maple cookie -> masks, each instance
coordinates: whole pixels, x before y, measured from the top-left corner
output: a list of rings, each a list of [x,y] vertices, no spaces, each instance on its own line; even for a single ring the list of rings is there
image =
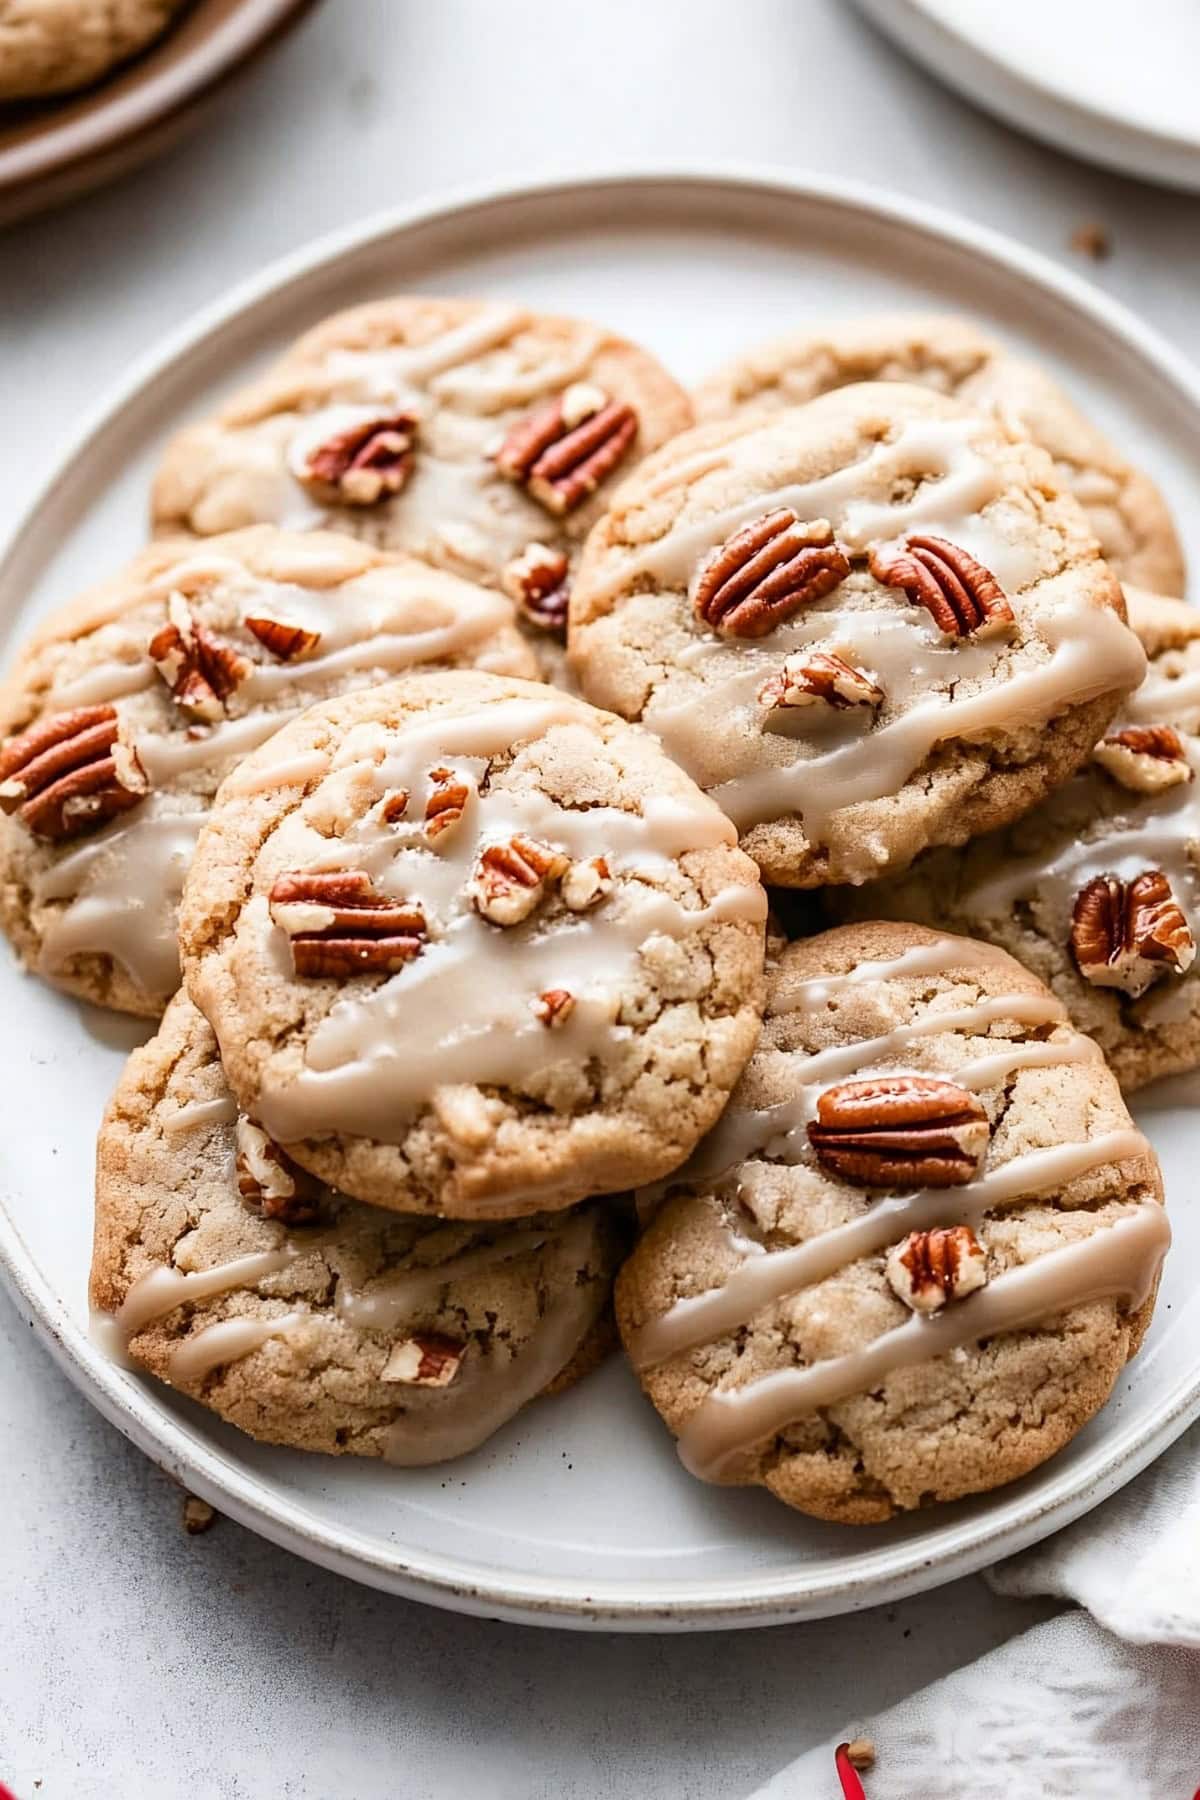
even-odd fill
[[[604,1354],[610,1285],[623,1244],[620,1215],[606,1202],[508,1227],[432,1224],[348,1201],[306,1174],[237,1110],[223,1078],[212,1031],[182,994],[173,1001],[154,1040],[133,1053],[107,1111],[98,1141],[95,1243],[90,1295],[115,1349],[258,1439],[316,1451],[376,1456],[411,1465],[439,1462],[474,1449],[535,1397],[568,1386]]]
[[[185,0],[31,0],[0,0],[0,101],[28,100],[75,91],[96,82],[162,35]]]
[[[166,543],[150,547],[114,578],[84,595],[40,626],[0,692],[0,833],[0,921],[26,964],[68,992],[122,1010],[155,1017],[179,981],[174,916],[185,870],[218,783],[241,756],[315,699],[375,683],[411,666],[473,666],[524,677],[537,671],[505,598],[406,558],[394,558],[334,534],[288,534],[262,527],[202,545]]]
[[[765,894],[729,823],[647,735],[547,687],[462,673],[413,678],[313,708],[278,734],[225,784],[197,850],[180,915],[187,990],[215,1027],[230,1083],[243,1107],[301,1164],[355,1197],[406,1211],[503,1218],[629,1187],[677,1167],[716,1118],[755,1043],[761,1006]]]
[[[1075,501],[1061,491],[1046,454],[944,398],[915,387],[876,384],[845,389],[760,422],[705,425],[676,439],[627,481],[590,539],[572,592],[569,653],[586,697],[656,731],[667,750],[734,820],[768,883],[799,888],[863,881],[905,864],[930,844],[958,842],[1020,814],[1078,767],[1144,669],[1143,651],[1123,621],[1123,597]]]
[[[789,946],[770,968],[763,1038],[722,1121],[681,1176],[617,1280],[618,1326],[647,1394],[677,1437],[684,1465],[707,1481],[763,1485],[797,1510],[842,1523],[872,1523],[927,1504],[990,1489],[1027,1473],[1065,1444],[1102,1405],[1145,1332],[1169,1235],[1158,1168],[1095,1044],[1075,1030],[1044,985],[1000,950],[900,923],[847,927]]]
[[[1149,656],[1149,675],[1096,746],[1089,766],[1025,818],[958,851],[939,851],[919,860],[904,877],[875,884],[837,910],[939,924],[999,943],[1051,985],[1077,1025],[1098,1040],[1125,1089],[1200,1065],[1200,863],[1200,613],[1184,603],[1126,588],[1129,617]]]
[[[564,635],[569,561],[621,475],[692,420],[688,397],[647,352],[600,327],[503,303],[405,296],[372,303],[329,318],[304,335],[264,377],[229,400],[214,418],[183,431],[169,447],[153,491],[155,528],[205,535],[264,520],[297,528],[324,522],[384,548],[410,553],[511,594],[531,628],[552,643]]]
[[[850,383],[882,381],[917,383],[954,398],[974,410],[993,414],[1009,429],[1043,447],[1052,458],[1060,485],[1080,501],[1107,560],[1122,579],[1172,596],[1184,593],[1184,555],[1166,501],[1150,477],[1130,465],[1043,369],[1013,353],[969,321],[952,317],[919,314],[877,316],[808,327],[743,354],[702,383],[694,397],[698,419],[721,419],[795,406]]]

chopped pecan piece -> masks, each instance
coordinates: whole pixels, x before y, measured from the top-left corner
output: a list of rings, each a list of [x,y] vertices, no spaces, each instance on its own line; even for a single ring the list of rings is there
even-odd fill
[[[1070,945],[1081,975],[1093,985],[1118,988],[1134,998],[1144,992],[1158,976],[1172,972],[1180,974],[1189,968],[1197,952],[1193,935],[1165,875],[1159,870],[1145,870],[1128,883],[1115,876],[1096,876],[1078,894],[1073,907]]]
[[[275,1141],[243,1115],[239,1115],[236,1127],[236,1168],[239,1194],[249,1210],[292,1227],[312,1223],[320,1216],[323,1190],[319,1181],[294,1163]]]
[[[1180,735],[1172,726],[1128,726],[1110,733],[1100,742],[1093,753],[1094,759],[1109,775],[1127,789],[1145,793],[1159,792],[1169,787],[1192,781],[1194,773]]]
[[[70,838],[99,826],[140,802],[148,787],[134,752],[119,742],[119,720],[114,706],[98,705],[51,715],[8,742],[0,752],[0,807],[7,815],[16,813],[33,835],[56,841]]]
[[[953,638],[975,637],[984,638],[1009,631],[1016,621],[1010,604],[995,577],[965,549],[939,537],[917,534],[909,535],[897,550],[872,550],[869,557],[870,573],[883,585],[901,589],[912,603],[924,606],[942,632]]]
[[[339,979],[350,975],[392,973],[420,954],[428,934],[422,908],[411,902],[394,900],[377,892],[366,872],[352,869],[288,873],[275,880],[269,899],[271,917],[289,936],[295,973],[302,977]]]
[[[953,1227],[914,1232],[890,1250],[886,1260],[886,1272],[889,1283],[900,1299],[914,1311],[932,1312],[983,1287],[987,1282],[986,1254],[971,1227],[961,1224]]]
[[[700,569],[693,597],[694,610],[699,620],[721,635],[751,639],[765,636],[789,617],[832,592],[851,571],[848,555],[835,541],[827,520],[802,524],[794,510],[785,507],[765,515],[732,534]]]
[[[560,889],[563,901],[569,910],[577,912],[587,911],[608,896],[614,885],[607,860],[602,856],[590,860],[573,862],[562,878]]]
[[[492,844],[483,850],[477,860],[467,889],[468,895],[477,911],[492,923],[504,927],[514,926],[530,916],[543,900],[549,885],[561,878],[569,866],[568,858],[551,847],[518,834],[506,843]]]
[[[454,829],[461,821],[471,796],[472,788],[467,782],[457,778],[451,770],[440,767],[430,771],[430,779],[434,784],[425,806],[425,824],[426,834],[432,841]]]
[[[496,469],[509,480],[526,487],[532,496],[553,515],[564,516],[588,498],[624,459],[637,433],[637,416],[628,404],[611,400],[600,388],[588,383],[577,383],[518,422],[508,433],[495,457]]]
[[[320,642],[321,633],[271,618],[259,616],[247,616],[244,622],[247,629],[274,657],[283,662],[297,661],[311,654]]]
[[[418,422],[413,415],[398,413],[363,422],[333,436],[308,454],[302,466],[299,480],[318,497],[350,506],[370,506],[399,493],[407,483],[415,462],[415,439]]]
[[[561,639],[566,637],[569,596],[567,555],[533,542],[506,566],[502,574],[502,588],[518,607],[522,616],[537,628]]]
[[[857,707],[879,707],[885,698],[884,692],[869,675],[835,652],[810,650],[787,657],[779,674],[768,678],[758,689],[758,701],[770,709],[793,708],[822,704],[838,709]]]
[[[808,1125],[808,1136],[819,1162],[832,1173],[853,1184],[871,1187],[946,1187],[972,1181],[989,1140],[990,1131],[985,1110],[976,1095],[943,1078],[904,1073],[849,1081],[827,1089],[818,1099],[816,1120]]]
[[[382,822],[391,824],[400,821],[406,814],[410,798],[409,791],[400,787],[387,792],[379,803],[378,816]]]
[[[147,651],[180,708],[194,716],[210,722],[223,718],[226,701],[253,672],[253,662],[197,621],[181,594],[173,592],[168,603],[168,622],[152,637]]]
[[[542,1024],[553,1030],[565,1023],[575,1004],[574,997],[569,991],[562,989],[552,989],[542,993],[531,1004],[532,1009]]]
[[[418,1334],[395,1344],[381,1373],[381,1380],[409,1385],[440,1388],[450,1385],[457,1377],[466,1349],[466,1344],[440,1334],[430,1332]]]

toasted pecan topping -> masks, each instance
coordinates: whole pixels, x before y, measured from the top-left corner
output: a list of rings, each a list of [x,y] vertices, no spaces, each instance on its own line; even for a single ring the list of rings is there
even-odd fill
[[[243,1115],[239,1115],[236,1127],[236,1169],[239,1193],[248,1209],[264,1217],[292,1226],[313,1223],[320,1215],[323,1190],[319,1181],[292,1161],[275,1141]]]
[[[560,891],[564,903],[569,910],[576,912],[587,911],[607,897],[614,885],[608,862],[603,856],[573,862],[562,878]]]
[[[849,556],[834,540],[831,526],[824,520],[802,524],[794,510],[785,507],[765,515],[732,534],[702,566],[694,589],[693,604],[697,619],[721,635],[751,639],[765,636],[788,618],[833,591],[850,572]]]
[[[225,702],[254,671],[252,661],[197,620],[182,595],[176,592],[170,596],[168,622],[151,638],[147,652],[181,709],[197,718],[211,723],[225,716]]]
[[[1185,972],[1194,960],[1196,948],[1192,932],[1165,875],[1159,870],[1145,870],[1128,883],[1115,876],[1098,876],[1086,884],[1074,901],[1070,938],[1071,948],[1080,974],[1093,985],[1117,988],[1136,998],[1160,975]]]
[[[290,938],[295,973],[302,977],[338,979],[357,974],[392,973],[420,954],[428,934],[423,912],[417,903],[394,900],[376,891],[364,870],[339,870],[286,873],[276,880],[269,895],[271,918]]]
[[[244,622],[246,627],[271,655],[284,662],[297,661],[311,654],[320,642],[321,633],[267,617],[247,616]]]
[[[524,487],[549,512],[562,517],[586,500],[617,467],[632,446],[637,430],[637,417],[630,405],[612,400],[592,383],[577,383],[559,396],[536,409],[511,428],[495,457],[496,468],[508,479]]]
[[[886,1262],[887,1278],[894,1291],[913,1311],[934,1312],[950,1301],[962,1299],[985,1285],[987,1280],[986,1255],[974,1232],[967,1224],[914,1232],[889,1252]]]
[[[511,927],[529,917],[541,903],[550,885],[559,880],[569,867],[569,858],[551,847],[522,835],[517,835],[507,842],[487,846],[478,857],[467,890],[471,902],[482,916],[498,926]]]
[[[503,590],[516,603],[523,618],[539,629],[560,639],[566,638],[569,596],[567,555],[537,543],[532,543],[506,566],[501,577]]]
[[[995,577],[967,551],[943,538],[911,533],[897,550],[872,550],[869,557],[870,572],[882,585],[901,589],[912,603],[924,606],[942,632],[953,638],[988,637],[1006,632],[1016,623],[1011,606]]]
[[[407,483],[415,462],[415,443],[418,421],[411,414],[395,413],[361,423],[331,437],[307,456],[300,477],[302,484],[319,497],[341,504],[367,507],[398,494]]]
[[[872,1187],[946,1187],[972,1181],[989,1142],[990,1130],[983,1105],[974,1094],[944,1078],[902,1073],[845,1082],[825,1090],[818,1099],[816,1119],[807,1126],[810,1142],[819,1162],[832,1173],[853,1184]]]
[[[1125,727],[1107,734],[1096,747],[1093,757],[1105,772],[1127,789],[1145,793],[1154,793],[1192,780],[1194,773],[1181,736],[1173,727],[1163,725]]]
[[[563,989],[552,989],[542,993],[530,1004],[536,1016],[546,1027],[553,1029],[559,1027],[565,1023],[575,1004],[574,996],[568,991]]]
[[[425,831],[430,840],[435,840],[456,827],[461,821],[472,794],[472,786],[445,768],[440,767],[430,771],[430,779],[434,785],[427,800],[425,810]]]
[[[113,706],[101,705],[52,714],[9,741],[0,752],[0,810],[17,816],[35,836],[58,841],[90,831],[137,804],[148,789],[135,753],[120,744],[118,714]]]
[[[809,650],[787,657],[779,673],[768,678],[758,689],[758,701],[771,710],[797,708],[823,703],[838,710],[856,707],[879,707],[885,698],[884,691],[868,674],[835,652]]]
[[[441,1388],[450,1385],[456,1378],[466,1351],[465,1343],[434,1332],[422,1332],[397,1343],[392,1349],[380,1376],[382,1380],[406,1385]]]

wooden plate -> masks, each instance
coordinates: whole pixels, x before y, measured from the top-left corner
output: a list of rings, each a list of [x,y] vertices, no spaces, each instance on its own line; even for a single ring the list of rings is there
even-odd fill
[[[200,117],[204,105],[232,75],[257,56],[303,16],[316,0],[193,0],[162,38],[108,78],[79,93],[44,101],[0,106],[0,226],[61,203],[138,166],[172,142]]]

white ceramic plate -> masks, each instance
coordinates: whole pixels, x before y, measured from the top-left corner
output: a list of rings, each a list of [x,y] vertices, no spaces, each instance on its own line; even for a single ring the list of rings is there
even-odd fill
[[[0,1255],[19,1303],[74,1381],[125,1434],[218,1507],[287,1547],[372,1584],[467,1611],[567,1624],[653,1629],[762,1624],[860,1607],[947,1580],[1035,1540],[1096,1504],[1166,1446],[1200,1410],[1200,1298],[1189,1275],[1200,1251],[1200,1214],[1176,1206],[1177,1241],[1150,1340],[1103,1415],[1042,1472],[1002,1492],[874,1531],[848,1531],[795,1517],[761,1493],[709,1489],[683,1475],[667,1436],[618,1358],[571,1394],[533,1407],[477,1455],[439,1470],[405,1472],[258,1447],[164,1389],[114,1368],[88,1340],[85,1288],[90,1249],[93,1139],[103,1104],[139,1028],[57,997],[1,959]],[[505,295],[600,317],[650,345],[684,378],[696,377],[741,345],[814,315],[911,304],[949,306],[977,315],[1049,361],[1086,405],[1161,481],[1193,534],[1200,517],[1187,502],[1200,483],[1200,383],[1163,343],[1082,282],[983,231],[860,191],[745,172],[607,177],[481,196],[378,221],[276,266],[188,327],[139,367],[81,435],[0,561],[0,625],[11,646],[35,616],[134,551],[143,532],[148,478],[166,434],[328,309],[404,287]],[[1186,1201],[1199,1137],[1183,1109],[1165,1107],[1148,1120],[1175,1195]]]
[[[972,102],[1009,124],[1089,161],[1169,185],[1200,190],[1200,109],[1195,84],[1200,66],[1200,9],[1193,0],[1097,0],[888,0],[858,0],[862,10],[906,51]]]

